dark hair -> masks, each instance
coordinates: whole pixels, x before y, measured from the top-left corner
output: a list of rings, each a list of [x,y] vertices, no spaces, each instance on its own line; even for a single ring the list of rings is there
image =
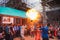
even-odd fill
[[[47,25],[48,26],[50,26],[49,22]]]

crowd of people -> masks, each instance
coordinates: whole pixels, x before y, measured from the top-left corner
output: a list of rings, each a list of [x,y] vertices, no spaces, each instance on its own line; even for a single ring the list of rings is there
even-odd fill
[[[25,30],[27,29],[26,26],[27,25],[22,25],[18,24],[18,25],[6,24],[2,24],[4,25],[0,25],[0,40],[4,40],[2,39],[8,40],[12,40],[16,37],[21,37],[22,39],[20,40],[24,40]]]
[[[29,25],[25,24],[21,25],[17,24],[19,25],[14,24],[16,25],[8,24],[9,25],[5,24],[4,25],[0,25],[0,40],[12,40],[16,37],[20,37],[22,39],[20,40],[25,40],[25,36],[28,36],[35,37],[35,40],[41,40],[42,37],[42,40],[49,40],[49,38],[51,38],[58,37],[56,38],[60,39],[60,28],[58,27],[54,27],[50,24],[37,25]],[[31,27],[28,27],[29,26]]]

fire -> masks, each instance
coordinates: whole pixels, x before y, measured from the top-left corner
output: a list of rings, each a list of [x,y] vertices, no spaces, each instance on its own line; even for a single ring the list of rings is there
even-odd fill
[[[38,16],[38,12],[34,9],[30,9],[32,10],[28,10],[26,14],[28,18],[30,18],[32,20],[36,20]]]

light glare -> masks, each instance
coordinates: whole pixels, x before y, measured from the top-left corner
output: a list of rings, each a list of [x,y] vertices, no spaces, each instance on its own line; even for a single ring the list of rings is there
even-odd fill
[[[35,9],[30,9],[32,10],[28,10],[26,16],[27,14],[27,18],[28,17],[32,20],[33,20],[37,19],[38,13]]]

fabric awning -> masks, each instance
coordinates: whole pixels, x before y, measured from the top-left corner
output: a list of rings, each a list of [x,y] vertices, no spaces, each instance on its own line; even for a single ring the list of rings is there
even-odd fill
[[[26,16],[26,12],[21,10],[14,9],[9,7],[4,7],[0,6],[0,14],[13,16],[17,16],[25,18],[28,18]]]

